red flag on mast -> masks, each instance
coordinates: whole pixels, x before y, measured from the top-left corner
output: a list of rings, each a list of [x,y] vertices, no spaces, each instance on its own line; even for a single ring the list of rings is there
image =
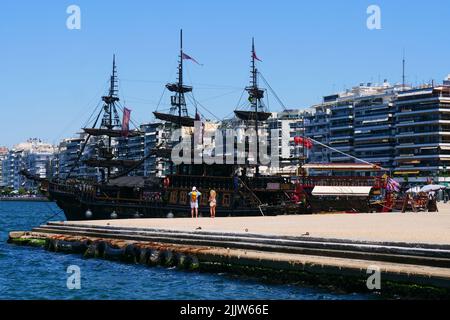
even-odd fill
[[[261,62],[263,61],[261,60],[257,57],[257,56],[255,51],[253,49],[253,58]]]
[[[130,119],[131,111],[130,109],[124,108],[123,113],[122,130],[122,136],[124,137],[128,137],[129,131],[129,123]]]
[[[197,121],[201,122],[202,127],[201,132],[197,133],[199,138],[199,140],[202,144],[203,143],[203,139],[205,130],[205,124],[201,119],[200,113],[196,110],[195,119],[196,123]]]
[[[310,139],[297,136],[294,139],[295,144],[297,145],[301,145],[308,149],[312,149],[313,147],[313,143]]]

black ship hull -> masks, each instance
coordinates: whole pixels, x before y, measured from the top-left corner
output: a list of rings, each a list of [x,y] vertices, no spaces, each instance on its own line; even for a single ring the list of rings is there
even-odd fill
[[[92,220],[124,219],[143,218],[165,218],[169,217],[180,218],[191,216],[191,210],[189,205],[162,205],[154,203],[138,204],[119,204],[112,202],[87,202],[79,201],[76,196],[70,194],[54,193],[51,197],[63,211],[67,220],[71,221]],[[232,208],[216,208],[216,217],[245,216],[279,215],[284,213],[283,209],[277,206],[270,207],[266,207],[260,208],[244,208],[240,207]],[[199,206],[199,216],[205,217],[210,215],[210,208],[207,206]]]
[[[117,192],[106,192],[74,186],[69,187],[51,183],[48,192],[50,200],[54,201],[63,211],[68,221],[92,220],[125,219],[142,218],[165,218],[169,217],[182,218],[191,216],[191,210],[188,198],[189,189],[183,188],[170,188],[164,191],[140,192],[131,191],[126,198],[117,196]],[[260,216],[292,214],[297,214],[305,212],[299,205],[287,202],[278,203],[272,202],[256,203],[254,198],[250,197],[247,192],[237,192],[227,189],[218,189],[217,197],[216,217],[249,216]],[[199,216],[207,217],[211,215],[207,195],[201,197],[198,210]],[[272,192],[263,191],[271,196],[285,194],[285,191]],[[120,187],[120,193],[125,195],[125,189]]]
[[[285,215],[292,214],[307,214],[325,212],[374,212],[383,210],[383,197],[380,187],[380,179],[376,178],[345,179],[312,177],[303,184],[293,184],[289,179],[278,177],[243,178],[184,175],[171,175],[164,179],[137,177],[125,177],[113,180],[105,184],[92,184],[79,182],[65,183],[50,182],[48,186],[48,195],[64,212],[67,220],[94,220],[173,217],[178,218],[191,217],[189,193],[195,185],[203,193],[199,199],[199,216],[206,217],[210,215],[209,190],[216,190],[216,217]],[[362,187],[367,191],[367,196],[358,196],[347,194],[315,196],[313,191],[316,186],[344,184]]]

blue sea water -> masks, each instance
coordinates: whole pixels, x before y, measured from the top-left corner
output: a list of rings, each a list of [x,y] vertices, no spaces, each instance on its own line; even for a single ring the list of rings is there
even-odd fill
[[[153,300],[190,299],[196,300],[217,299],[246,299],[269,300],[275,299],[290,300],[373,299],[375,296],[356,294],[342,294],[323,289],[293,285],[277,285],[264,283],[253,279],[237,277],[227,274],[210,274],[182,271],[157,267],[153,268],[94,259],[84,259],[79,255],[70,255],[48,252],[40,248],[23,247],[7,244],[8,232],[28,230],[43,223],[60,210],[52,203],[24,202],[0,202],[0,299],[101,299]],[[67,289],[67,268],[71,265],[78,265],[81,271],[81,288],[77,290]],[[65,218],[61,214],[51,220],[61,220]]]

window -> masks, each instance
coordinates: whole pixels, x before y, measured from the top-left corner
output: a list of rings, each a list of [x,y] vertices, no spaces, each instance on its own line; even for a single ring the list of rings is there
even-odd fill
[[[180,199],[179,203],[182,204],[186,204],[187,202],[187,192],[185,192],[181,191],[180,194]]]
[[[222,205],[225,207],[229,207],[230,205],[230,194],[224,194],[223,197],[222,201]]]
[[[176,204],[177,202],[178,196],[178,192],[176,191],[172,191],[170,194],[170,203],[172,204]]]

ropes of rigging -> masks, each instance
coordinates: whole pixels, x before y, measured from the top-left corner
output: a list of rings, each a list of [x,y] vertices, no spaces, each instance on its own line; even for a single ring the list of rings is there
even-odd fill
[[[220,121],[221,119],[213,113],[210,111],[198,101],[194,99],[196,98],[194,96],[190,97],[188,94],[188,99],[193,100],[194,100],[194,103],[199,106],[206,112],[208,113],[215,118]],[[199,113],[205,118],[206,118],[200,111]]]
[[[265,85],[267,86],[278,102],[282,107],[285,112],[287,109],[284,104],[273,89],[272,88],[268,82],[264,77],[261,72],[258,71],[258,73],[263,81],[264,81]]]
[[[387,169],[382,167],[378,165],[364,160],[354,156],[346,153],[337,149],[324,144],[314,139],[310,138],[307,139],[309,139],[315,143],[329,149],[333,151],[341,154],[358,161],[366,164],[378,167],[382,170],[386,170],[387,172]]]
[[[90,99],[89,102],[77,113],[79,114],[89,107],[91,106],[91,105],[98,96],[100,94],[104,92],[107,85],[107,81],[106,83],[102,85],[102,87],[95,96]],[[59,140],[60,138],[65,132],[76,120],[80,118],[81,117],[75,117],[69,121],[67,125],[65,125],[59,134],[55,137],[54,142],[58,142],[59,144]],[[95,109],[90,116],[88,121],[90,121],[90,120],[95,113],[100,104],[100,102],[99,102],[96,107]]]
[[[97,113],[97,109],[101,106],[101,102],[98,102],[97,106],[95,108],[91,114],[88,119],[84,124],[82,127],[87,127],[91,120],[93,116]]]
[[[355,160],[359,162],[373,166],[379,167],[382,170],[386,170],[386,169],[376,164],[366,161],[355,156],[349,154],[337,149],[327,145],[312,138],[308,137],[305,138],[309,139],[316,144],[321,146],[327,149],[329,149],[333,151]],[[282,138],[288,140],[286,141],[290,141],[291,136],[286,136],[286,134],[284,133],[282,133]]]
[[[156,107],[156,111],[157,111],[160,105],[165,94],[167,88],[166,87],[165,85],[164,88],[159,100]]]

